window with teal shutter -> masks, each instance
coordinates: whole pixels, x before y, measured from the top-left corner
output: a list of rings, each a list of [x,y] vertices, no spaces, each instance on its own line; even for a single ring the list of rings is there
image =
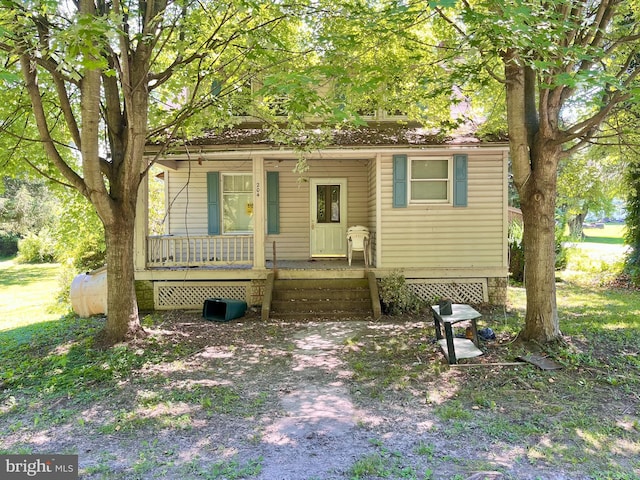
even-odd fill
[[[267,194],[267,234],[279,234],[279,172],[267,172]]]
[[[407,155],[393,155],[393,207],[398,208],[407,207]]]
[[[467,207],[468,187],[468,156],[463,154],[454,155],[454,195],[453,207]]]
[[[208,235],[220,235],[220,191],[219,172],[207,172],[207,196],[208,218]]]

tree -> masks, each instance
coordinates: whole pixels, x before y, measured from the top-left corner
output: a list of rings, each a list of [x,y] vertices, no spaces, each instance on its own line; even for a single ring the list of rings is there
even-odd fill
[[[56,204],[56,200],[43,181],[30,181],[26,179],[8,177],[0,180],[0,226],[0,230],[12,234],[23,237],[30,233],[37,234],[44,228],[53,224],[55,219],[54,209]]]
[[[36,166],[42,174],[76,189],[93,205],[105,229],[108,295],[108,314],[104,334],[108,344],[144,334],[139,319],[134,286],[133,235],[139,187],[149,168],[142,155],[150,137],[173,138],[179,129],[186,132],[201,126],[196,120],[203,109],[209,107],[208,127],[230,122],[231,114],[221,100],[234,93],[254,75],[294,55],[278,36],[287,35],[295,24],[295,12],[288,6],[257,1],[201,2],[161,0],[80,0],[73,2],[35,0],[31,2],[7,1],[0,8],[0,49],[5,55],[5,70],[1,77],[10,92],[18,92],[13,108],[3,119],[3,130],[12,132],[18,143],[39,143],[46,152],[47,162]],[[24,125],[37,127],[37,137],[19,133]]]
[[[404,51],[411,51],[397,70],[421,80],[411,92],[425,98],[448,95],[448,103],[468,100],[471,108],[450,125],[440,115],[435,126],[448,127],[474,123],[474,105],[491,125],[500,128],[501,114],[493,115],[487,94],[494,93],[493,85],[502,84],[514,185],[518,192],[524,223],[523,237],[526,267],[527,312],[521,338],[545,343],[560,339],[555,287],[555,246],[557,179],[561,162],[571,162],[572,156],[600,137],[602,124],[621,107],[640,101],[638,75],[640,71],[640,5],[637,0],[507,0],[437,0],[418,2],[389,2],[387,24],[405,42]],[[441,114],[446,110],[442,104],[436,103]],[[493,97],[495,106],[502,103],[497,97]]]
[[[611,128],[624,137],[624,147],[619,149],[618,153],[625,167],[624,181],[626,210],[626,229],[625,242],[631,247],[625,262],[625,269],[635,285],[640,285],[640,105],[630,103],[622,108],[617,117],[609,123]]]
[[[589,212],[608,215],[613,210],[613,200],[621,191],[622,166],[613,147],[593,146],[566,159],[559,165],[558,194],[558,200],[559,208],[562,212],[569,227],[570,237],[579,240],[583,238],[583,224],[586,217]]]
[[[600,125],[618,106],[638,99],[639,49],[639,6],[637,1],[605,0],[551,0],[543,2],[533,0],[507,1],[482,0],[461,2],[457,12],[442,10],[442,14],[458,34],[458,41],[462,48],[456,62],[481,66],[505,86],[508,128],[514,182],[519,194],[524,221],[525,275],[527,297],[526,316],[522,339],[550,343],[560,337],[555,288],[554,236],[558,169],[562,159],[568,158],[598,135]]]

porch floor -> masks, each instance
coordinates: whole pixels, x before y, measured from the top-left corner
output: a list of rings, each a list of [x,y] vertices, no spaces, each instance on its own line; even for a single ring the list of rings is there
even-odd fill
[[[365,268],[364,261],[363,259],[353,259],[350,267],[347,258],[333,258],[329,259],[315,258],[314,259],[302,260],[276,260],[276,268],[279,270],[340,270],[361,269]],[[269,260],[266,263],[266,269],[273,269],[274,267],[273,261]]]
[[[350,267],[347,258],[319,258],[305,260],[277,260],[275,267],[280,271],[289,270],[323,270],[348,271],[350,270],[361,271],[365,269],[364,258],[354,258]],[[217,265],[191,266],[158,266],[150,267],[150,270],[157,271],[183,271],[187,270],[212,271],[218,271],[223,270],[227,271],[248,270],[253,269],[252,265],[242,264],[221,264]],[[269,270],[274,270],[274,262],[268,259],[265,263],[265,268]],[[375,267],[369,266],[370,269]]]

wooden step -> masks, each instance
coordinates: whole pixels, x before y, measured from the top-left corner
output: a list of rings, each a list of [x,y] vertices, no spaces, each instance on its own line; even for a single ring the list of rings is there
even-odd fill
[[[308,279],[276,280],[274,284],[270,309],[271,318],[296,319],[332,319],[369,318],[373,316],[369,286],[367,279]]]

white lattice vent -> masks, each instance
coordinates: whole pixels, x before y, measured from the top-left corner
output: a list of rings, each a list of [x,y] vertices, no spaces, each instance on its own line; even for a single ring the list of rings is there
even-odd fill
[[[424,280],[406,280],[412,292],[425,301],[432,302],[436,299],[441,298],[450,298],[455,303],[480,304],[488,301],[488,292],[486,280],[463,281],[449,282],[428,282]]]
[[[204,301],[209,298],[225,298],[246,301],[248,288],[251,283],[245,282],[218,282],[214,283],[210,282],[156,282],[154,285],[154,300],[155,308],[159,310],[182,309],[200,309],[204,306]]]

